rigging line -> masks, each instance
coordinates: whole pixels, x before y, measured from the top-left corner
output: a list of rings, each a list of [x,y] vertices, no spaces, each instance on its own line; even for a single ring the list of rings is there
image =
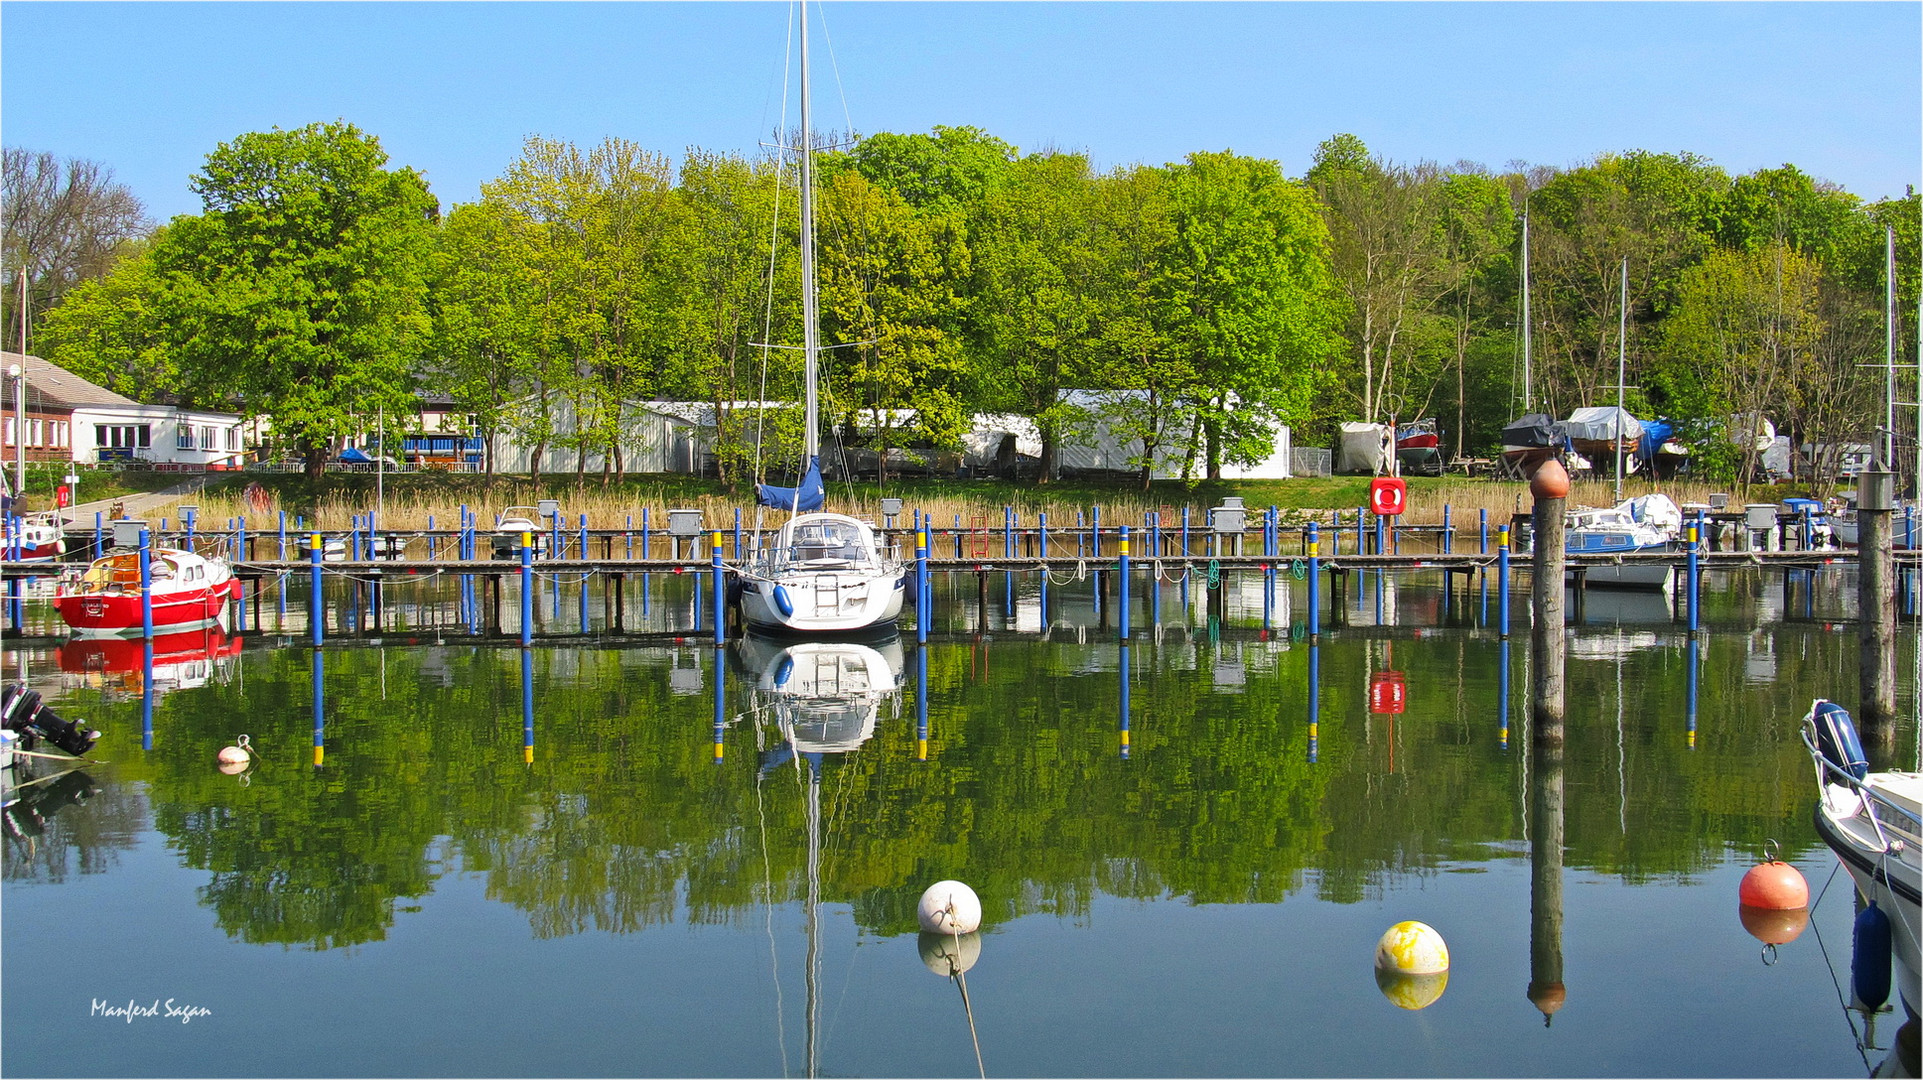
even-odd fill
[[[830,65],[844,113],[844,130],[850,139],[854,139],[855,133],[846,96],[845,87],[840,77],[837,57],[834,50],[823,7],[817,4],[817,17],[820,21],[824,43],[830,59]]]
[[[1816,902],[1810,905],[1810,927],[1817,941],[1839,1002],[1851,1030],[1854,1042],[1867,1070],[1873,1074],[1874,1070],[1864,1051],[1865,1034],[1858,1032],[1852,1010],[1848,1004],[1836,975],[1834,962],[1830,958],[1818,924],[1814,917],[1816,907],[1842,865],[1839,857],[1832,868],[1832,872]]]

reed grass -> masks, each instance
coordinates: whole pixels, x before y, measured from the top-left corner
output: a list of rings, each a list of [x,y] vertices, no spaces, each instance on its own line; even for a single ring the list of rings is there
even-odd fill
[[[1134,486],[1075,484],[1040,486],[985,482],[913,481],[890,485],[887,494],[904,499],[899,525],[906,527],[919,509],[939,528],[1002,528],[1005,507],[1014,507],[1019,525],[1033,527],[1038,513],[1047,513],[1050,527],[1069,527],[1091,519],[1097,506],[1103,525],[1141,525],[1149,512],[1161,512],[1164,527],[1177,526],[1184,505],[1198,527],[1206,509],[1237,493],[1246,500],[1252,526],[1266,507],[1277,506],[1282,524],[1292,528],[1312,518],[1326,522],[1336,510],[1348,517],[1367,502],[1367,476],[1201,484],[1160,483],[1146,491]],[[497,479],[490,490],[479,484],[409,483],[410,477],[396,477],[388,483],[377,525],[384,531],[450,530],[458,526],[458,508],[465,503],[486,529],[505,506],[535,506],[543,498],[560,501],[566,529],[578,528],[583,514],[592,530],[639,529],[645,506],[651,528],[665,528],[667,509],[698,508],[709,528],[733,529],[739,508],[743,527],[755,526],[757,513],[750,494],[721,491],[718,485],[686,478],[620,481],[612,485]],[[377,504],[372,482],[311,492],[297,481],[265,489],[264,511],[245,500],[243,477],[216,488],[153,506],[143,516],[178,523],[181,505],[195,505],[200,530],[223,530],[243,516],[250,532],[275,531],[285,509],[288,529],[345,530]],[[1446,505],[1457,528],[1470,527],[1485,509],[1492,522],[1529,509],[1530,499],[1525,482],[1455,478],[1411,478],[1405,524],[1441,525]],[[882,490],[875,485],[830,485],[827,509],[879,521]],[[1623,483],[1624,498],[1660,491],[1678,502],[1707,502],[1716,485],[1686,480],[1655,482],[1633,477]],[[1615,503],[1612,481],[1582,480],[1573,483],[1569,505],[1606,506]],[[775,526],[787,515],[762,510],[763,523]],[[1774,501],[1781,493],[1753,494]]]

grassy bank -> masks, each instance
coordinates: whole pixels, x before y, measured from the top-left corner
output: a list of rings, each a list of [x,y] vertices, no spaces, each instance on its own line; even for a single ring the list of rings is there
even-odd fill
[[[1039,485],[980,480],[912,479],[887,484],[829,485],[829,509],[875,518],[883,496],[903,498],[905,510],[925,509],[939,525],[1000,526],[1004,507],[1013,506],[1026,522],[1046,511],[1052,524],[1069,524],[1098,505],[1105,523],[1136,524],[1147,511],[1162,511],[1164,523],[1174,523],[1186,505],[1198,521],[1203,510],[1235,494],[1253,511],[1276,506],[1287,522],[1327,518],[1333,510],[1351,511],[1367,503],[1368,476],[1186,484],[1161,481],[1144,491],[1138,484],[1073,482]],[[751,490],[728,491],[716,482],[681,476],[652,476],[580,483],[573,476],[545,477],[537,484],[524,477],[497,477],[491,484],[479,476],[433,472],[388,475],[383,485],[381,527],[400,530],[453,526],[463,503],[488,522],[507,505],[533,506],[546,497],[558,500],[571,526],[585,513],[592,529],[616,529],[639,523],[643,506],[658,525],[666,508],[699,508],[711,524],[732,524],[737,506],[752,523],[754,512]],[[349,528],[352,515],[377,508],[375,475],[331,472],[319,485],[290,474],[242,474],[216,477],[202,493],[153,508],[146,516],[177,518],[180,502],[198,505],[200,520],[212,524],[245,514],[254,529],[277,521],[279,512],[326,530]],[[1527,486],[1522,482],[1409,477],[1409,523],[1440,524],[1447,504],[1457,525],[1468,526],[1485,509],[1493,522],[1528,506]],[[1625,497],[1661,490],[1679,502],[1706,501],[1714,486],[1688,481],[1661,484],[1632,479],[1624,484]],[[1572,503],[1609,506],[1614,500],[1610,481],[1577,482]],[[259,483],[266,496],[265,512],[247,504],[242,492],[249,483]],[[1774,501],[1796,492],[1786,488],[1752,490],[1749,499]]]

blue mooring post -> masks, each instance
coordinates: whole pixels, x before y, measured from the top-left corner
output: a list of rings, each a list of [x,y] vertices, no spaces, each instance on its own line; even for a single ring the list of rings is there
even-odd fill
[[[1101,541],[1100,509],[1099,505],[1093,505],[1091,509],[1091,528],[1092,538],[1091,549],[1093,557],[1099,558],[1101,554]]]
[[[1308,630],[1312,646],[1319,638],[1319,531],[1317,523],[1310,521],[1306,527],[1306,539],[1308,563],[1307,580]]]
[[[626,527],[624,531],[626,558],[632,561],[633,555],[633,515],[629,513],[626,517]]]
[[[1118,581],[1119,630],[1122,641],[1126,642],[1130,636],[1129,567],[1130,558],[1129,527],[1124,525],[1119,530]]]
[[[1185,504],[1182,509],[1181,522],[1182,554],[1185,560],[1189,555],[1190,533],[1190,507]]]
[[[1498,529],[1498,618],[1500,638],[1507,640],[1510,630],[1509,596],[1510,592],[1510,526],[1502,523]]]
[[[138,535],[142,625],[143,638],[150,640],[154,637],[151,587],[151,541],[149,531],[143,528]]]
[[[246,562],[248,555],[246,541],[246,520],[244,516],[237,518],[237,531],[235,559]]]
[[[1366,508],[1359,508],[1356,526],[1356,550],[1358,555],[1368,555],[1365,527]]]
[[[650,545],[649,540],[649,510],[646,506],[641,509],[641,533],[642,559],[645,560],[649,558]],[[644,579],[644,596],[645,594],[645,577]]]
[[[1698,518],[1690,523],[1687,530],[1687,546],[1686,591],[1688,614],[1688,632],[1693,635],[1699,630],[1699,546],[1701,517],[1699,512]]]
[[[1905,521],[1905,547],[1913,550],[1916,546],[1915,529],[1915,506],[1909,506],[1904,509]]]
[[[1487,554],[1489,537],[1488,532],[1488,510],[1482,507],[1479,511],[1479,533],[1480,537],[1479,548],[1479,554]]]
[[[520,563],[521,593],[520,615],[521,631],[521,644],[525,647],[531,645],[532,637],[533,596],[532,591],[532,568],[533,538],[531,532],[525,531],[521,534]]]
[[[279,559],[283,561],[287,560],[286,519],[286,513],[283,509],[278,515],[278,543]]]
[[[95,522],[93,548],[93,558],[100,558],[104,550],[104,544],[103,512],[95,511]],[[283,549],[283,560],[285,558]]]
[[[929,618],[926,601],[927,591],[926,583],[928,575],[928,536],[926,528],[922,527],[916,530],[916,618],[918,643],[926,643]],[[920,511],[916,511],[918,520]]]
[[[742,557],[742,510],[738,506],[735,510],[734,535],[734,546],[733,551],[734,557],[738,562]]]
[[[713,637],[716,648],[723,648],[726,642],[724,600],[725,580],[723,568],[723,532],[718,529],[713,531],[711,547],[713,626]],[[719,680],[719,668],[717,668],[717,684]]]
[[[1038,521],[1039,547],[1040,557],[1045,561],[1048,557],[1048,545],[1047,520],[1045,512],[1038,512]],[[1046,566],[1044,562],[1044,578],[1046,574]]]
[[[579,516],[579,558],[585,561],[589,558],[588,549],[588,516],[584,513]],[[585,595],[585,577],[582,582]]]
[[[322,565],[324,542],[323,535],[317,532],[311,535],[309,556],[311,573],[309,622],[311,643],[318,647],[324,642],[324,612],[322,596]]]
[[[1452,554],[1453,527],[1452,522],[1452,509],[1450,504],[1445,504],[1443,518],[1442,550],[1444,554]]]

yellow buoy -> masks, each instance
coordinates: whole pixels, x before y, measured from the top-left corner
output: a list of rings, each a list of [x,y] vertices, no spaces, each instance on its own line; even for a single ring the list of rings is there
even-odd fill
[[[1376,948],[1375,965],[1377,969],[1398,974],[1421,975],[1445,972],[1449,967],[1449,954],[1445,941],[1434,929],[1419,921],[1404,921],[1393,926],[1381,937]]]

